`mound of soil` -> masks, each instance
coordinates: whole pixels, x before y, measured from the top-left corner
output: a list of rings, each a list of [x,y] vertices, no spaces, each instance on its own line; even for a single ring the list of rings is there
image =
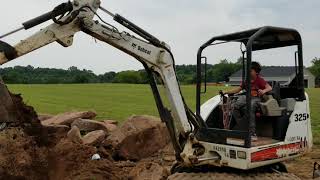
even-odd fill
[[[98,179],[121,179],[120,174],[122,173],[118,173],[122,170],[115,166],[113,161],[109,156],[105,156],[100,160],[91,160],[92,155],[98,153],[100,154],[96,148],[91,146],[86,146],[81,144],[77,144],[73,143],[66,139],[62,139],[49,153],[49,178],[52,179]]]
[[[6,179],[39,180],[48,179],[52,180],[69,179],[116,179],[123,179],[121,171],[115,164],[108,153],[93,146],[88,146],[81,144],[74,143],[68,140],[65,131],[53,131],[53,133],[46,127],[42,126],[38,118],[37,114],[31,106],[27,106],[23,101],[20,95],[8,93],[6,87],[1,84],[1,91],[0,96],[5,97],[6,101],[1,101],[0,104],[2,112],[2,117],[6,117],[7,126],[4,130],[0,131],[0,179]],[[97,153],[101,155],[101,160],[91,160],[91,156]]]
[[[24,179],[37,180],[50,179],[54,180],[65,179],[105,179],[121,179],[121,169],[116,166],[113,161],[107,153],[105,153],[101,160],[91,160],[92,155],[97,153],[102,154],[97,148],[71,142],[66,138],[61,138],[55,145],[55,142],[51,142],[46,146],[39,146],[36,141],[35,137],[27,135],[21,128],[10,128],[0,133],[0,179]]]
[[[111,155],[113,152],[103,146],[86,145],[80,142],[73,142],[68,138],[66,129],[71,128],[67,126],[43,126],[40,121],[37,114],[33,108],[25,104],[21,96],[9,93],[4,85],[2,84],[0,95],[6,96],[6,101],[0,101],[1,117],[6,117],[7,126],[4,130],[0,130],[0,179],[42,180],[46,179],[53,180],[74,180],[72,179],[83,180],[91,179],[100,180],[111,179],[111,180],[134,179],[152,179],[152,177],[160,177],[164,179],[168,176],[166,167],[162,162],[163,153],[155,151],[155,155],[140,162],[121,161],[114,161]],[[93,154],[99,154],[102,159],[96,160],[92,160]],[[158,126],[153,127],[149,130],[157,130]],[[154,173],[148,171],[153,168]],[[169,138],[165,138],[167,143]]]
[[[0,135],[0,179],[47,179],[48,164],[47,160],[47,149],[44,147],[39,147],[36,142],[34,138],[29,136],[25,133],[23,129],[19,128],[11,128],[1,132]]]

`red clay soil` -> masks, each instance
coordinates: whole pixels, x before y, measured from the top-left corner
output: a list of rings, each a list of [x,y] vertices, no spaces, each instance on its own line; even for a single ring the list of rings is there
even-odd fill
[[[27,179],[38,180],[49,179],[53,180],[68,179],[91,179],[93,178],[98,180],[107,179],[121,179],[121,169],[117,167],[106,152],[101,152],[96,148],[91,146],[87,146],[70,142],[67,138],[62,138],[57,144],[51,143],[47,146],[40,146],[35,140],[35,138],[24,133],[22,129],[18,128],[10,128],[0,133],[0,179]],[[91,160],[92,154],[99,153],[103,159],[95,161]]]
[[[6,129],[0,132],[0,179],[39,180],[48,179],[52,180],[69,179],[112,179],[110,180],[124,179],[120,176],[126,175],[120,172],[122,171],[114,163],[109,154],[102,149],[97,149],[96,147],[73,143],[68,140],[65,133],[61,134],[48,134],[48,131],[41,125],[36,113],[33,108],[24,104],[20,96],[11,94],[12,99],[14,103],[14,109],[11,109],[9,113],[13,113],[17,114],[15,123],[10,123]],[[102,156],[102,160],[93,161],[91,158],[94,153],[98,153]]]
[[[69,141],[63,138],[49,153],[49,179],[98,179],[120,179],[122,174],[123,173],[119,173],[122,169],[117,168],[114,164],[110,157],[105,157],[101,160],[91,160],[92,155],[98,152],[96,148],[90,146],[86,146],[81,144],[76,144]]]
[[[42,180],[46,179],[53,180],[90,180],[88,179],[103,180],[108,179],[115,180],[138,179],[136,177],[131,177],[130,172],[138,172],[139,178],[150,179],[148,171],[151,163],[154,170],[158,170],[158,167],[164,167],[162,171],[159,171],[158,176],[165,180],[168,175],[167,169],[174,159],[170,157],[168,162],[162,160],[166,150],[161,150],[153,156],[139,162],[117,162],[113,160],[109,152],[103,147],[88,146],[83,144],[71,142],[67,137],[67,132],[55,132],[50,134],[48,130],[42,126],[33,108],[24,104],[20,96],[11,94],[14,104],[14,109],[9,113],[14,113],[17,115],[15,123],[10,123],[6,129],[0,132],[0,179],[15,180]],[[97,153],[101,156],[101,160],[91,160],[92,155]],[[167,150],[169,154],[173,152],[171,147]]]

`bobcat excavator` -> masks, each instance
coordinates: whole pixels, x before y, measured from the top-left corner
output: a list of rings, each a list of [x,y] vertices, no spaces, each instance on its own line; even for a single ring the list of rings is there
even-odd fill
[[[189,109],[182,95],[176,75],[174,57],[169,46],[119,14],[114,14],[101,6],[100,0],[74,0],[74,1],[61,4],[49,12],[24,23],[22,27],[0,37],[0,39],[24,29],[29,29],[52,19],[54,23],[48,26],[26,39],[13,46],[0,40],[0,65],[4,64],[56,41],[64,47],[72,46],[74,35],[81,31],[126,53],[142,63],[148,75],[154,97],[161,119],[166,123],[176,155],[176,162],[172,167],[172,175],[168,179],[206,179],[239,178],[234,172],[239,172],[242,177],[266,178],[266,176],[279,179],[283,178],[293,179],[298,177],[287,173],[281,162],[301,156],[312,148],[312,141],[311,124],[308,95],[304,91],[302,44],[300,34],[295,30],[268,26],[241,32],[214,37],[199,48],[197,62],[197,70],[196,113]],[[230,126],[224,126],[223,107],[226,99],[235,99],[238,95],[227,97],[222,94],[214,97],[201,105],[201,99],[203,75],[203,67],[202,60],[207,58],[202,56],[202,52],[208,47],[226,42],[238,42],[246,47],[243,53],[243,79],[248,85],[243,93],[247,96],[247,106],[244,110],[244,114],[249,114],[250,110],[250,71],[253,51],[290,46],[296,46],[296,75],[294,83],[287,87],[281,87],[277,81],[273,83],[274,92],[269,95],[267,100],[261,104],[261,116],[257,122],[257,132],[260,139],[256,142],[252,142],[248,129],[236,130],[232,128],[232,116],[230,116]],[[114,20],[130,30],[140,37],[134,36],[126,32],[120,32],[117,28],[103,20],[97,12],[99,10],[112,16]],[[157,84],[159,78],[162,82],[165,88],[166,97],[161,96]],[[221,169],[229,169],[232,175],[220,173]],[[168,99],[169,107],[164,106],[164,97]],[[260,173],[260,169],[268,169],[268,174]],[[11,123],[5,121],[5,117],[2,123]],[[93,19],[97,17],[100,21]]]

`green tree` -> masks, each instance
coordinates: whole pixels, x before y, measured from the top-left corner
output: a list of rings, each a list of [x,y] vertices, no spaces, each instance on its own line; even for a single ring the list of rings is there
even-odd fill
[[[141,77],[139,73],[135,71],[125,71],[117,73],[115,77],[113,82],[118,83],[124,83],[135,84],[139,84],[141,81]]]
[[[209,69],[208,72],[208,81],[211,82],[222,82],[226,80],[234,73],[240,69],[242,68],[241,64],[229,62],[228,60],[224,59],[225,60],[221,60],[219,64],[216,64]]]
[[[312,65],[309,69],[316,78],[316,82],[317,86],[320,86],[320,58],[315,57],[312,61]]]
[[[103,83],[109,83],[113,82],[114,78],[115,78],[116,74],[115,72],[108,72],[106,73],[102,74],[104,75],[99,75],[98,77],[100,82]]]
[[[99,75],[94,74],[91,70],[83,69],[81,70],[74,66],[71,67],[66,70],[62,69],[46,68],[35,68],[31,66],[24,67],[22,66],[14,66],[16,67],[0,68],[0,74],[3,78],[6,83],[17,84],[57,84],[80,83],[124,83],[147,84],[149,80],[148,76],[145,70],[116,72],[109,72]],[[232,74],[241,68],[241,64],[237,63],[233,63],[225,59],[214,65],[207,64],[207,78],[208,82],[219,82],[223,81]],[[197,65],[176,65],[176,70],[177,78],[181,84],[192,84],[196,83],[196,73]],[[204,65],[202,65],[203,75],[204,69]]]

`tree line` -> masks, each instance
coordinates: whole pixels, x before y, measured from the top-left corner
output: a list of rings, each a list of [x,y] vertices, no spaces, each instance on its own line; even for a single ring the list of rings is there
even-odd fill
[[[145,70],[141,70],[133,71],[133,70],[118,72],[107,72],[103,74],[98,75],[94,73],[90,70],[84,69],[79,69],[73,66],[67,69],[43,68],[36,68],[29,65],[25,67],[21,66],[9,67],[0,69],[0,75],[5,83],[12,84],[57,84],[90,83],[118,83],[141,84],[148,84],[148,78],[147,74]],[[208,64],[207,67],[207,72],[208,82],[217,82],[224,81],[225,77],[230,75],[242,67],[239,64],[230,62],[226,60],[222,60],[219,64],[214,65]],[[180,83],[185,84],[192,84],[196,82],[196,65],[178,65],[174,68],[176,68],[177,76]]]
[[[315,57],[312,61],[312,65],[309,69],[312,74],[316,77],[316,84],[319,88],[320,86],[320,58]]]
[[[73,66],[66,70],[62,69],[46,68],[35,68],[31,66],[16,66],[14,67],[0,68],[0,75],[4,81],[9,84],[63,84],[96,83],[118,83],[141,84],[148,84],[148,76],[144,70],[115,72],[108,72],[98,75],[87,69],[79,69]],[[225,59],[214,65],[210,64],[207,64],[207,82],[217,83],[219,82],[223,82],[234,73],[242,68],[241,61],[243,60],[240,58],[234,63]],[[196,65],[177,65],[176,67],[177,78],[181,84],[192,84],[196,83]],[[320,85],[320,58],[314,58],[312,61],[312,65],[309,69],[316,77],[317,84]],[[202,69],[204,69],[204,65],[202,65]]]

